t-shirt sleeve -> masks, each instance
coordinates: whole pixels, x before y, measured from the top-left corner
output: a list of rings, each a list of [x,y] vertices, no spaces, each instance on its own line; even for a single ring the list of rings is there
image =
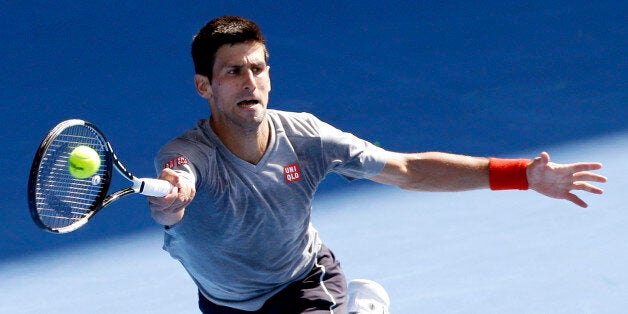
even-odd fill
[[[349,180],[364,178],[368,178],[379,173],[385,166],[388,154],[387,151],[377,146],[350,133],[344,132],[328,124],[317,119],[322,143],[322,148],[323,158],[328,162],[330,171],[337,173]]]
[[[194,160],[198,159],[194,151],[190,149],[191,145],[186,145],[185,141],[179,139],[175,139],[167,144],[160,150],[155,159],[155,168],[158,174],[165,168],[171,169],[178,173],[179,175],[193,183],[196,187],[197,179],[200,178],[198,169],[195,165]]]

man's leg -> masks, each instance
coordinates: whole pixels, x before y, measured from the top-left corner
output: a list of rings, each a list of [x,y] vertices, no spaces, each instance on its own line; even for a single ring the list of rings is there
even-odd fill
[[[261,311],[265,313],[323,313],[346,314],[346,299],[347,285],[345,277],[339,262],[335,258],[333,252],[323,245],[317,256],[317,261],[311,272],[303,279],[293,283],[267,301]]]

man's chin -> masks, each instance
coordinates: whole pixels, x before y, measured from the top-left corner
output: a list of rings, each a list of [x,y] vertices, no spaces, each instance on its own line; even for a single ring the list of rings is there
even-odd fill
[[[266,121],[266,109],[260,106],[257,110],[251,110],[251,112],[240,117],[239,121],[233,121],[238,124],[243,128],[251,131],[256,130]]]

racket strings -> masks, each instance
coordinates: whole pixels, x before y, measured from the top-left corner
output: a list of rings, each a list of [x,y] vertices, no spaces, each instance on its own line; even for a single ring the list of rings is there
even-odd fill
[[[35,199],[38,215],[42,223],[52,229],[67,227],[84,218],[90,214],[98,197],[103,194],[104,181],[106,177],[105,172],[106,163],[104,163],[94,176],[86,179],[77,179],[71,176],[68,169],[69,156],[72,150],[78,146],[83,145],[89,146],[99,153],[101,160],[105,160],[106,148],[97,133],[92,129],[83,125],[75,125],[62,130],[50,143],[41,160],[36,184]]]

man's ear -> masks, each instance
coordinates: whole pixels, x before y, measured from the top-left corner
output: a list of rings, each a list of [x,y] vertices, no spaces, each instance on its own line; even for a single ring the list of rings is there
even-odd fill
[[[195,86],[198,94],[202,97],[207,99],[211,98],[212,94],[211,84],[210,83],[208,77],[203,75],[197,74],[195,74],[194,79]]]
[[[269,92],[272,90],[270,76],[270,66],[267,66],[267,70],[269,77]]]

